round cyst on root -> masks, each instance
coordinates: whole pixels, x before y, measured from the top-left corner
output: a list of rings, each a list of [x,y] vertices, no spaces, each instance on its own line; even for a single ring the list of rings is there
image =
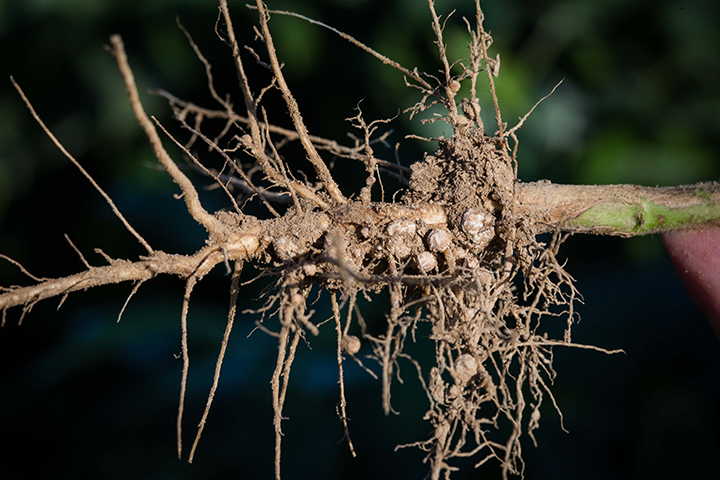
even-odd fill
[[[308,276],[314,276],[317,272],[317,266],[313,263],[312,263],[307,262],[302,265],[303,272]]]
[[[414,235],[416,231],[416,226],[415,222],[408,220],[397,220],[392,222],[388,225],[387,230],[388,235],[393,236],[393,237],[398,236],[409,237]]]
[[[283,236],[273,240],[273,245],[276,255],[282,260],[288,260],[298,256],[304,251],[295,239],[287,236]]]
[[[473,376],[477,374],[478,366],[476,359],[471,354],[464,354],[459,356],[455,363],[455,371],[457,379],[463,384],[467,383]]]
[[[361,346],[361,342],[359,338],[353,335],[347,335],[343,337],[342,346],[343,350],[349,354],[353,355],[357,354],[360,350]]]
[[[421,272],[425,273],[429,272],[433,270],[437,267],[437,261],[434,254],[425,251],[418,254],[417,257],[418,268],[419,268]]]
[[[487,245],[494,236],[494,217],[488,212],[482,209],[474,208],[464,212],[462,220],[462,229],[474,244],[482,248]]]
[[[452,239],[451,234],[447,230],[443,229],[434,229],[429,232],[427,239],[428,246],[431,251],[440,252],[444,252],[450,246]]]

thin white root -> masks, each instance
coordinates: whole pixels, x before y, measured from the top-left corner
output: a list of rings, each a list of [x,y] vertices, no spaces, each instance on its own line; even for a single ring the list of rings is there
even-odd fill
[[[188,336],[187,321],[187,317],[189,305],[189,301],[194,287],[198,279],[196,274],[187,279],[183,302],[181,318],[182,338],[182,354],[183,364],[180,394],[176,429],[177,431],[177,446],[178,458],[182,459],[182,422],[184,410],[185,398],[187,383],[187,379],[189,368],[189,358],[187,336]]]
[[[243,261],[236,261],[231,286],[230,305],[228,319],[215,369],[212,387],[209,393],[205,409],[199,424],[198,429],[189,457],[188,462],[192,463],[195,453],[198,444],[204,428],[214,396],[218,386],[221,368],[227,347],[230,334],[232,330],[237,308],[237,303],[239,288],[239,280],[243,265]]]
[[[125,227],[141,244],[147,251],[150,255],[155,252],[139,233],[131,226],[118,209],[112,200],[90,175],[80,164],[64,147],[52,133],[39,116],[21,88],[11,75],[10,80],[20,95],[31,114],[43,130],[57,147],[78,169],[101,195],[110,206],[114,214],[118,217]]]

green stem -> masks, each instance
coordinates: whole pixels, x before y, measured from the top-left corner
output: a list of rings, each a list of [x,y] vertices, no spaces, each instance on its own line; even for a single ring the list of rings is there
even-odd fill
[[[557,185],[546,182],[518,184],[518,212],[529,216],[534,220],[538,233],[553,230],[559,226],[561,230],[571,232],[628,236],[641,235],[679,229],[697,229],[720,225],[720,184],[716,182],[703,183],[689,186],[654,188],[628,185],[590,186],[568,185]]]

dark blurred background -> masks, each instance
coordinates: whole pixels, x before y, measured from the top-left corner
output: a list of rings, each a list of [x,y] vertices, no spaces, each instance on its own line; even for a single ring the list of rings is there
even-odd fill
[[[111,33],[122,33],[146,109],[184,140],[163,100],[141,92],[156,87],[212,107],[203,68],[176,25],[176,14],[214,66],[217,90],[242,105],[228,48],[212,33],[219,10],[212,0],[0,0],[0,252],[21,262],[35,275],[50,277],[75,273],[84,267],[62,236],[67,233],[93,265],[104,263],[94,247],[115,258],[136,258],[144,251],[124,229],[98,194],[42,133],[7,80],[13,74],[53,132],[112,197],[130,222],[156,249],[189,254],[202,246],[203,232],[188,215],[169,178],[160,171],[133,116],[112,58],[102,49]],[[18,327],[21,309],[10,310],[0,336],[0,429],[6,445],[0,450],[0,479],[46,478],[272,478],[273,439],[270,381],[277,351],[275,340],[259,332],[246,339],[258,315],[242,314],[236,322],[215,402],[193,466],[175,457],[175,420],[181,368],[179,322],[183,285],[177,278],[160,278],[143,286],[129,305],[121,324],[115,322],[131,285],[112,286],[70,296],[59,311],[57,298],[37,304]],[[671,185],[718,179],[720,131],[720,3],[708,1],[595,0],[518,2],[484,1],[487,29],[493,33],[502,62],[497,85],[504,117],[511,125],[562,78],[563,85],[535,111],[520,132],[520,178],[529,181],[546,178],[555,182]],[[585,299],[573,340],[627,351],[611,357],[589,351],[557,350],[555,396],[564,413],[565,434],[549,402],[545,404],[537,448],[525,440],[526,479],[715,478],[720,445],[720,344],[685,292],[656,236],[626,240],[577,236],[568,240],[562,251]],[[426,472],[418,450],[391,451],[395,445],[425,439],[430,427],[420,419],[427,404],[411,365],[403,365],[404,384],[393,388],[393,404],[400,416],[382,416],[379,385],[352,363],[346,364],[348,415],[358,458],[349,455],[335,410],[338,399],[333,327],[326,325],[320,337],[301,347],[291,377],[286,412],[283,467],[285,479],[376,478],[422,479]],[[311,133],[350,142],[348,119],[360,99],[367,120],[393,116],[416,101],[416,94],[403,86],[402,76],[329,32],[296,19],[273,17],[271,24],[278,51]],[[270,8],[290,9],[336,26],[408,67],[435,71],[440,68],[430,34],[428,6],[422,0],[311,0],[270,2]],[[208,392],[226,316],[230,280],[219,269],[199,285],[190,305],[190,371],[184,442],[189,447]],[[424,126],[402,114],[392,124],[391,143],[401,142],[400,159],[407,165],[434,146],[402,139],[409,132],[431,137],[450,133],[440,125]],[[444,33],[451,55],[465,58],[467,37],[461,17],[473,18],[472,1],[437,1],[441,15],[457,8]],[[238,37],[261,52],[252,31],[254,13],[231,1]],[[336,161],[335,171],[347,194],[359,192],[360,165]],[[453,479],[496,478],[497,465],[474,470],[470,461]],[[28,284],[15,267],[0,261],[0,285]],[[270,121],[284,126],[289,123],[276,95],[268,98]],[[243,308],[258,308],[263,280],[243,291]],[[382,321],[383,301],[361,305],[370,322]],[[269,77],[245,55],[257,92]],[[227,207],[216,191],[200,192],[210,209]],[[305,169],[301,155],[288,155],[293,169]],[[318,319],[328,317],[326,298],[316,305]],[[392,150],[377,150],[391,160]],[[385,178],[388,193],[396,185]]]

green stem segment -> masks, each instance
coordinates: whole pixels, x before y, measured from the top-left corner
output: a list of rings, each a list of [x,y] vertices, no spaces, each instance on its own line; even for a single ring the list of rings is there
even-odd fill
[[[631,185],[590,186],[557,185],[546,182],[518,184],[518,209],[536,220],[537,231],[551,231],[559,227],[562,231],[623,236],[634,236],[679,229],[699,229],[720,225],[720,183],[714,182],[679,187],[659,188],[640,187]]]
[[[717,220],[720,216],[720,205],[716,203],[701,204],[677,209],[642,199],[640,204],[633,205],[623,204],[603,204],[592,207],[573,219],[568,221],[565,225],[572,228],[589,228],[601,226],[613,229],[617,233],[621,232],[633,235],[640,235],[665,230],[697,227]]]

